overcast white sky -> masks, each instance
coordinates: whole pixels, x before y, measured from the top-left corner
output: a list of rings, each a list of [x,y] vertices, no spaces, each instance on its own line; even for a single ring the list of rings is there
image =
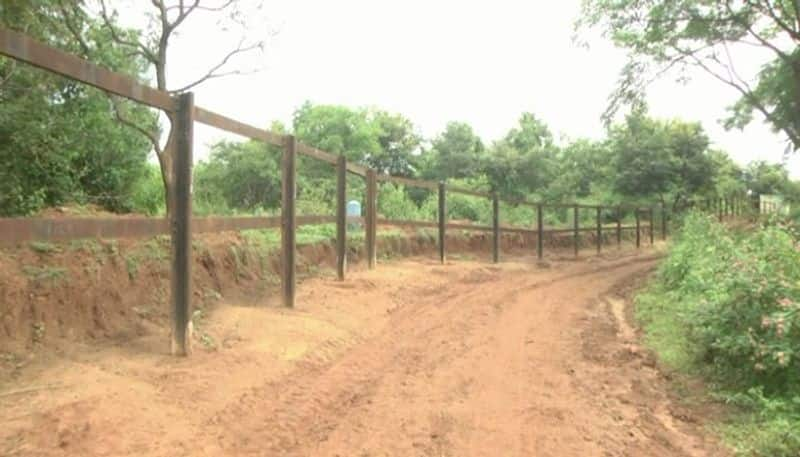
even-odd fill
[[[265,128],[274,119],[290,124],[293,111],[303,102],[374,106],[407,115],[426,137],[436,136],[450,120],[467,121],[487,143],[502,137],[524,111],[531,111],[544,120],[558,136],[600,138],[604,131],[600,120],[625,55],[603,39],[594,40],[588,50],[573,44],[573,24],[580,12],[580,0],[536,1],[453,1],[266,0],[263,13],[269,21],[258,21],[251,33],[266,34],[267,30],[277,31],[263,56],[244,59],[239,63],[246,67],[264,63],[265,69],[257,74],[214,80],[196,89],[196,104]],[[666,80],[652,86],[649,101],[653,115],[701,121],[714,142],[743,164],[752,160],[781,161],[785,143],[758,121],[743,131],[725,131],[718,122],[738,94],[700,72],[687,86]],[[170,79],[176,85],[201,73],[234,36],[215,29],[212,23],[199,16],[190,21],[175,44]],[[196,126],[197,159],[207,156],[207,145],[221,138],[235,138],[205,126]],[[800,161],[793,157],[788,165],[794,177],[800,177]],[[740,70],[757,69],[757,62],[745,60]]]

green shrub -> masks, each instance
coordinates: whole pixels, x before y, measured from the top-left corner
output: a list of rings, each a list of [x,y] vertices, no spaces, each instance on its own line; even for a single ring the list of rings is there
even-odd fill
[[[800,368],[800,254],[791,235],[782,227],[770,226],[748,234],[735,233],[704,215],[692,215],[687,218],[679,239],[661,270],[660,275],[666,286],[678,292],[678,299],[690,302],[685,318],[690,337],[700,349],[702,358],[709,362],[716,375],[730,384],[752,387],[761,386],[771,392],[785,392],[798,386],[797,374]]]
[[[722,431],[740,455],[788,456],[800,454],[800,277],[800,247],[787,227],[771,224],[749,231],[738,231],[718,223],[713,216],[691,213],[684,218],[682,228],[674,240],[668,258],[662,263],[654,282],[636,300],[637,317],[644,323],[647,344],[658,352],[663,361],[676,368],[708,375],[717,394],[727,402],[740,406],[742,412]]]
[[[387,184],[380,187],[378,194],[378,213],[385,218],[396,220],[420,220],[424,218],[420,209],[401,187],[393,184]]]

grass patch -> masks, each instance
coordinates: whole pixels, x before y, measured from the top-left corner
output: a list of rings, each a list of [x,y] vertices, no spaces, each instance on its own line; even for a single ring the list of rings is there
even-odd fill
[[[22,267],[23,273],[31,279],[38,282],[46,282],[52,284],[58,283],[64,279],[67,271],[65,268],[48,266],[41,266],[27,265]]]
[[[33,241],[29,243],[30,249],[35,252],[39,254],[46,255],[61,252],[61,248],[56,245],[48,242],[43,242]]]
[[[98,255],[102,253],[104,249],[102,245],[98,241],[94,239],[81,239],[77,240],[74,240],[69,243],[69,250],[75,252],[80,252],[87,253],[93,255]]]

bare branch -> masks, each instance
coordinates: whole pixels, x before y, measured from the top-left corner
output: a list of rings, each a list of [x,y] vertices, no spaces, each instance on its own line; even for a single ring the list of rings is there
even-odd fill
[[[687,57],[693,61],[699,67],[713,77],[736,90],[756,109],[763,114],[768,121],[774,125],[781,125],[774,113],[767,108],[749,88],[749,85],[744,85],[731,78],[727,78],[711,68],[701,59],[693,54],[687,54]],[[788,136],[790,140],[796,147],[800,146],[800,133],[785,128],[781,130]],[[683,52],[678,48],[673,48],[678,52]]]
[[[210,79],[216,78],[229,75],[240,74],[245,74],[245,72],[235,70],[233,71],[222,72],[220,71],[234,56],[254,50],[263,48],[263,42],[257,42],[243,47],[243,39],[237,48],[233,50],[223,57],[219,63],[214,66],[203,76],[191,83],[184,86],[179,89],[171,90],[170,93],[178,93],[183,92],[204,82]]]
[[[755,38],[762,45],[773,51],[776,55],[787,63],[791,63],[792,61],[790,56],[776,46],[754,31],[752,25],[747,21],[738,19],[730,4],[730,0],[725,0],[725,6],[734,21],[745,27],[749,34]],[[747,43],[746,41],[740,39],[740,42]]]
[[[156,57],[149,48],[140,42],[128,40],[120,36],[117,29],[113,24],[109,16],[105,0],[100,0],[101,9],[100,13],[104,26],[109,32],[113,40],[117,43],[124,46],[130,47],[136,50],[136,53],[140,55],[152,63],[156,63]]]
[[[13,59],[6,59],[9,63],[9,68],[7,74],[0,79],[0,87],[2,87],[11,80],[11,79],[15,73],[16,69],[18,68],[17,61]]]
[[[145,136],[151,144],[158,157],[162,157],[163,152],[157,132],[150,131],[142,127],[135,122],[127,118],[122,109],[122,105],[121,100],[117,96],[107,93],[108,98],[110,102],[116,120],[127,127]]]
[[[225,3],[217,7],[209,7],[198,4],[193,8],[199,11],[214,12],[218,12],[223,11],[233,4],[234,4],[235,0],[229,0]],[[175,10],[183,11],[184,7],[182,0],[179,5],[175,5],[166,7],[166,11]]]
[[[90,54],[90,48],[77,24],[76,25],[72,19],[72,14],[67,9],[62,1],[58,1],[57,6],[61,14],[64,24],[69,32],[80,47],[84,57],[88,57]]]
[[[792,27],[780,18],[772,6],[769,0],[754,2],[748,0],[746,3],[770,17],[780,28],[790,35],[791,38],[796,41],[800,41],[800,32]]]

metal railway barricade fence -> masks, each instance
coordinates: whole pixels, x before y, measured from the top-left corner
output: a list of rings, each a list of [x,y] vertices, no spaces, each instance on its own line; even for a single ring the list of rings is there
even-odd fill
[[[128,76],[110,71],[88,61],[40,43],[18,32],[0,27],[0,55],[16,60],[168,113],[175,118],[176,139],[172,171],[173,192],[172,209],[169,219],[140,217],[110,218],[0,218],[0,246],[12,246],[31,241],[65,241],[84,238],[142,238],[170,234],[172,249],[171,262],[172,352],[176,355],[187,355],[189,351],[187,327],[191,316],[192,234],[253,229],[281,228],[281,290],[284,306],[294,307],[296,299],[296,228],[303,225],[336,223],[337,278],[344,281],[347,268],[347,223],[350,218],[346,214],[347,174],[354,174],[366,180],[365,210],[363,219],[368,268],[375,268],[377,256],[377,228],[379,224],[407,227],[429,227],[438,229],[438,255],[441,262],[446,263],[446,230],[492,231],[492,260],[499,263],[502,232],[535,234],[537,257],[543,259],[545,234],[572,233],[577,256],[580,231],[596,231],[597,251],[601,250],[603,209],[615,214],[617,246],[621,244],[623,230],[635,229],[638,248],[640,235],[639,215],[642,209],[635,209],[636,227],[622,226],[623,207],[503,200],[496,194],[452,186],[444,183],[387,175],[297,141],[293,135],[284,135],[255,127],[195,105],[192,92],[175,95],[149,87]],[[281,214],[275,217],[192,217],[192,172],[195,122],[282,148],[281,173]],[[297,177],[297,154],[330,164],[334,168],[337,183],[335,216],[297,216],[296,211]],[[438,193],[437,222],[379,219],[377,209],[378,181],[424,188]],[[492,200],[491,226],[451,223],[447,219],[447,197],[448,193],[459,193]],[[500,218],[500,203],[531,205],[536,209],[535,229],[504,226]],[[565,230],[544,228],[544,211],[548,208],[572,208],[575,213],[574,228]],[[590,208],[596,211],[596,227],[580,228],[577,215],[580,208]],[[649,239],[653,242],[653,211],[649,208]],[[666,237],[666,217],[662,207],[662,237]]]

